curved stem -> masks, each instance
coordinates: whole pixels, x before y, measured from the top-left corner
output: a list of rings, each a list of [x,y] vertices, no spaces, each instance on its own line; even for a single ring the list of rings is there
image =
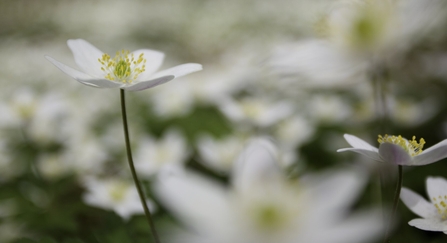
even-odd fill
[[[132,158],[128,128],[126,111],[125,100],[125,95],[124,90],[120,89],[121,107],[122,112],[123,124],[125,139],[127,155],[129,165],[135,185],[136,185],[139,196],[144,209],[145,214],[151,229],[152,234],[155,242],[160,243],[158,235],[153,222],[152,217],[147,205],[143,191],[139,182]]]
[[[398,180],[395,192],[392,209],[391,216],[387,225],[387,227],[385,230],[385,241],[383,242],[390,242],[389,236],[389,232],[392,224],[392,222],[395,218],[395,216],[399,202],[400,194],[402,186],[403,180],[403,167],[402,165],[398,165]]]

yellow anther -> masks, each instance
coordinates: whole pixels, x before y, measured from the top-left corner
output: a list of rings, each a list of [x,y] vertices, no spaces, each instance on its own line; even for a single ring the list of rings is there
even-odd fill
[[[389,135],[385,134],[384,136],[378,135],[378,141],[380,144],[385,143],[390,143],[398,145],[408,152],[411,156],[415,156],[421,153],[422,153],[424,144],[425,144],[425,141],[422,137],[417,143],[415,135],[411,138],[413,139],[409,141],[401,136],[400,134],[399,136]]]
[[[101,70],[105,72],[105,78],[109,80],[116,81],[114,80],[124,83],[131,83],[138,78],[139,74],[145,71],[145,66],[146,60],[144,57],[144,53],[142,53],[138,56],[138,60],[135,61],[134,54],[127,50],[116,51],[116,55],[113,59],[107,54],[103,54],[101,58],[98,58],[98,62],[102,65]]]

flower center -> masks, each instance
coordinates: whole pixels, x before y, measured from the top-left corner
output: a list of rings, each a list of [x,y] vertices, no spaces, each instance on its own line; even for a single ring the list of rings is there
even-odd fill
[[[413,136],[411,141],[409,141],[401,136],[400,134],[399,136],[389,135],[385,134],[384,136],[378,135],[378,141],[380,144],[385,143],[390,143],[398,145],[408,152],[411,156],[415,156],[419,154],[423,151],[423,147],[425,143],[425,139],[421,138],[418,143],[415,136]]]
[[[439,214],[443,220],[447,219],[447,195],[443,195],[445,196],[439,196],[438,198],[434,197],[433,200],[434,205],[436,208]]]
[[[281,209],[276,206],[272,205],[265,205],[258,208],[256,214],[256,220],[259,226],[264,229],[275,229],[279,227],[285,223],[287,217],[284,214]]]
[[[129,186],[124,183],[115,183],[115,184],[110,187],[112,188],[109,188],[109,195],[111,199],[115,202],[120,202],[124,200],[128,187]]]
[[[116,52],[116,57],[112,58],[107,54],[103,54],[101,58],[98,58],[98,61],[102,64],[101,70],[106,73],[105,77],[107,80],[123,82],[124,83],[132,83],[141,73],[145,71],[146,60],[144,57],[144,53],[140,54],[136,60],[133,54],[126,50]]]

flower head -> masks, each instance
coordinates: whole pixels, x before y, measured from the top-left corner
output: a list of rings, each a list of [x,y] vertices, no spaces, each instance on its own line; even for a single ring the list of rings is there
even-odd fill
[[[109,54],[104,53],[83,39],[77,39],[75,40],[68,40],[67,43],[73,54],[76,63],[81,71],[71,68],[48,56],[44,57],[65,73],[81,83],[90,86],[98,88],[121,88],[130,91],[138,91],[154,87],[172,80],[175,78],[194,72],[202,70],[202,65],[193,63],[184,64],[162,71],[154,73],[161,65],[165,54],[157,51],[146,49],[142,49],[131,52],[126,50],[118,51],[113,59]]]
[[[441,231],[447,234],[447,180],[440,177],[428,177],[426,181],[426,187],[430,202],[429,202],[422,197],[411,190],[403,187],[400,196],[400,197],[403,202],[409,209],[422,218],[419,218],[409,221],[409,225],[413,226],[420,229],[430,231]]]
[[[143,207],[141,206],[137,190],[129,183],[120,179],[106,179],[86,178],[84,182],[87,190],[83,197],[84,202],[89,205],[94,206],[108,210],[112,210],[114,211],[123,218],[127,220],[134,214],[143,214]],[[151,200],[147,199],[147,202],[151,211],[155,211],[155,206]]]
[[[351,151],[362,154],[377,161],[388,162],[399,165],[416,166],[430,164],[438,161],[447,157],[447,139],[442,141],[435,145],[423,151],[423,147],[425,143],[425,139],[421,138],[418,143],[414,135],[411,140],[408,140],[399,135],[399,136],[390,135],[378,136],[378,141],[380,145],[378,149],[357,137],[346,133],[344,136],[346,140],[353,148],[345,148],[337,150],[337,152]]]
[[[272,143],[264,139],[254,141],[247,146],[234,162],[234,169],[230,175],[230,186],[226,186],[187,170],[182,173],[165,175],[160,176],[155,184],[155,191],[166,208],[170,210],[194,232],[180,234],[175,242],[252,243],[285,243],[318,242],[322,243],[353,242],[357,243],[367,241],[376,235],[380,228],[380,218],[374,213],[367,213],[355,216],[347,215],[348,210],[358,194],[365,181],[365,177],[356,173],[347,171],[316,176],[310,176],[298,182],[287,179],[276,160],[278,152]]]

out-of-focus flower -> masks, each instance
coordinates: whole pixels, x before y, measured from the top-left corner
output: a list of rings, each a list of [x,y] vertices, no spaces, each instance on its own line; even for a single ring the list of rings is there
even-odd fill
[[[304,117],[296,115],[281,122],[276,125],[274,132],[274,136],[278,141],[281,145],[281,147],[289,148],[293,149],[302,144],[308,141],[313,134],[314,134],[315,130],[314,126],[307,120]]]
[[[162,138],[158,140],[148,137],[141,139],[135,158],[135,167],[141,175],[151,176],[163,170],[165,171],[176,170],[182,167],[188,155],[186,141],[179,131],[175,130],[167,131]]]
[[[344,85],[348,88],[350,83],[362,81],[372,73],[385,66],[395,64],[403,54],[407,52],[412,46],[428,37],[439,35],[443,27],[443,23],[447,17],[446,12],[447,5],[445,1],[435,0],[399,0],[395,1],[381,0],[346,0],[333,2],[331,9],[316,22],[316,32],[322,38],[301,41],[295,44],[279,47],[273,56],[270,62],[275,71],[286,79],[295,79],[299,78],[302,84],[314,87],[330,87]]]
[[[266,140],[259,140],[250,144],[237,159],[231,178],[231,189],[190,172],[160,176],[155,185],[156,192],[167,207],[196,233],[178,235],[178,242],[249,243],[265,243],[269,242],[286,243],[312,242],[327,243],[348,242],[357,243],[367,241],[374,237],[380,228],[380,218],[377,214],[367,213],[351,217],[347,216],[348,211],[351,204],[358,194],[363,182],[362,175],[349,172],[343,172],[314,177],[311,176],[297,183],[286,179],[275,160],[276,150],[274,146]]]
[[[233,163],[239,154],[243,149],[245,145],[245,139],[239,136],[229,136],[225,138],[221,139],[215,139],[209,136],[201,136],[197,144],[199,153],[202,159],[201,162],[207,166],[219,172],[226,173],[230,172],[233,167]]]
[[[420,229],[430,231],[441,231],[447,234],[447,180],[441,177],[428,177],[426,181],[426,188],[430,202],[429,202],[419,195],[411,190],[403,187],[400,196],[400,197],[404,204],[413,212],[422,218],[414,219],[408,222],[408,224]]]
[[[386,162],[399,165],[412,166],[417,166],[431,164],[447,157],[447,139],[446,139],[431,147],[423,151],[422,149],[425,142],[425,140],[421,138],[419,142],[416,141],[414,135],[411,141],[399,136],[393,136],[387,135],[383,136],[379,135],[378,141],[380,145],[378,149],[361,139],[353,135],[345,134],[344,137],[348,143],[353,147],[349,148],[338,149],[337,152],[352,151],[366,156],[377,161]]]
[[[163,86],[157,89],[156,92],[153,92],[150,97],[151,103],[151,109],[153,109],[155,113],[161,117],[166,118],[185,115],[189,113],[192,109],[194,104],[194,99],[193,94],[191,90],[191,86],[190,82],[180,82],[175,85],[169,85]]]
[[[146,49],[137,50],[131,53],[125,50],[118,51],[113,59],[110,55],[104,53],[83,39],[77,39],[73,40],[68,40],[67,43],[73,54],[76,63],[82,71],[79,71],[63,64],[48,56],[44,57],[65,73],[81,83],[90,86],[98,88],[119,88],[130,91],[138,91],[154,87],[172,80],[175,78],[194,72],[202,70],[202,65],[193,63],[184,64],[155,73],[154,73],[161,65],[164,58],[164,54],[157,51]]]
[[[92,178],[87,178],[84,183],[86,187],[87,191],[83,196],[83,201],[87,204],[108,210],[112,210],[126,220],[135,214],[143,214],[144,211],[137,191],[133,184],[121,179],[104,179],[100,180]],[[153,202],[148,199],[146,199],[149,209],[153,212],[155,208]]]
[[[268,127],[292,114],[293,110],[293,106],[289,103],[285,101],[275,102],[268,101],[267,99],[261,99],[254,97],[247,97],[239,101],[236,101],[230,98],[224,99],[219,102],[219,107],[222,112],[232,121],[244,124],[248,124],[262,127]]]

